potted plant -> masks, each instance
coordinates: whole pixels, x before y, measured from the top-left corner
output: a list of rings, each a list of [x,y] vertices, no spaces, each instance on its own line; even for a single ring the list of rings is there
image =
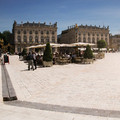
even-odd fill
[[[53,65],[53,60],[52,51],[50,45],[50,43],[47,43],[46,46],[43,56],[43,66],[45,67],[49,67]]]
[[[86,49],[84,53],[84,57],[83,62],[86,63],[92,63],[93,61],[93,53],[90,46],[88,45],[87,44]]]

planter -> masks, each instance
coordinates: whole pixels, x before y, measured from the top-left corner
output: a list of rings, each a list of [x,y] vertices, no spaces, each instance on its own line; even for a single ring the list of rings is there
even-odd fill
[[[92,59],[83,59],[82,63],[87,64],[93,63],[94,60]]]
[[[48,61],[43,61],[43,66],[46,67],[51,67],[53,65],[53,61],[50,61],[46,62]]]

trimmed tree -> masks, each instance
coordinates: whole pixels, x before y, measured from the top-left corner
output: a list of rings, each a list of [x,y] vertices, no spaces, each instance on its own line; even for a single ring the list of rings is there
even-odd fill
[[[27,54],[27,50],[24,48],[21,54],[22,54],[22,56],[28,55]]]
[[[84,58],[87,59],[92,59],[93,57],[93,53],[90,46],[88,45],[87,44],[86,49],[84,53]]]
[[[50,43],[47,43],[46,46],[43,57],[43,61],[44,61],[48,62],[53,60],[52,51],[50,45]]]
[[[100,48],[105,48],[106,47],[106,43],[105,40],[100,40],[98,41],[97,42],[97,46],[100,50]]]

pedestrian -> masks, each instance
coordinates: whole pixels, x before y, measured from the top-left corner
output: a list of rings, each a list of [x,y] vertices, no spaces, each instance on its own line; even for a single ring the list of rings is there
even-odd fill
[[[26,59],[27,59],[28,63],[28,70],[30,70],[30,66],[32,70],[33,69],[34,71],[33,59],[32,53],[30,52],[29,52]]]
[[[37,69],[36,60],[36,53],[34,52],[32,52],[33,60],[35,68],[36,69]]]

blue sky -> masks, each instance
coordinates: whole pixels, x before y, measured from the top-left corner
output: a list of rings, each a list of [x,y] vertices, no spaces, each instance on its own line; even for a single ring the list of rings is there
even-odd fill
[[[12,26],[15,19],[17,23],[21,23],[22,20],[24,24],[26,21],[33,22],[38,22],[40,21],[42,23],[46,22],[48,24],[57,22],[58,24],[58,34],[60,34],[62,30],[66,30],[68,26],[75,25],[76,23],[79,25],[83,24],[84,25],[91,25],[104,26],[102,25],[108,26],[109,24],[110,29],[110,33],[115,34],[120,34],[120,0],[0,0],[0,32],[3,32],[4,30],[8,30],[12,31]]]

